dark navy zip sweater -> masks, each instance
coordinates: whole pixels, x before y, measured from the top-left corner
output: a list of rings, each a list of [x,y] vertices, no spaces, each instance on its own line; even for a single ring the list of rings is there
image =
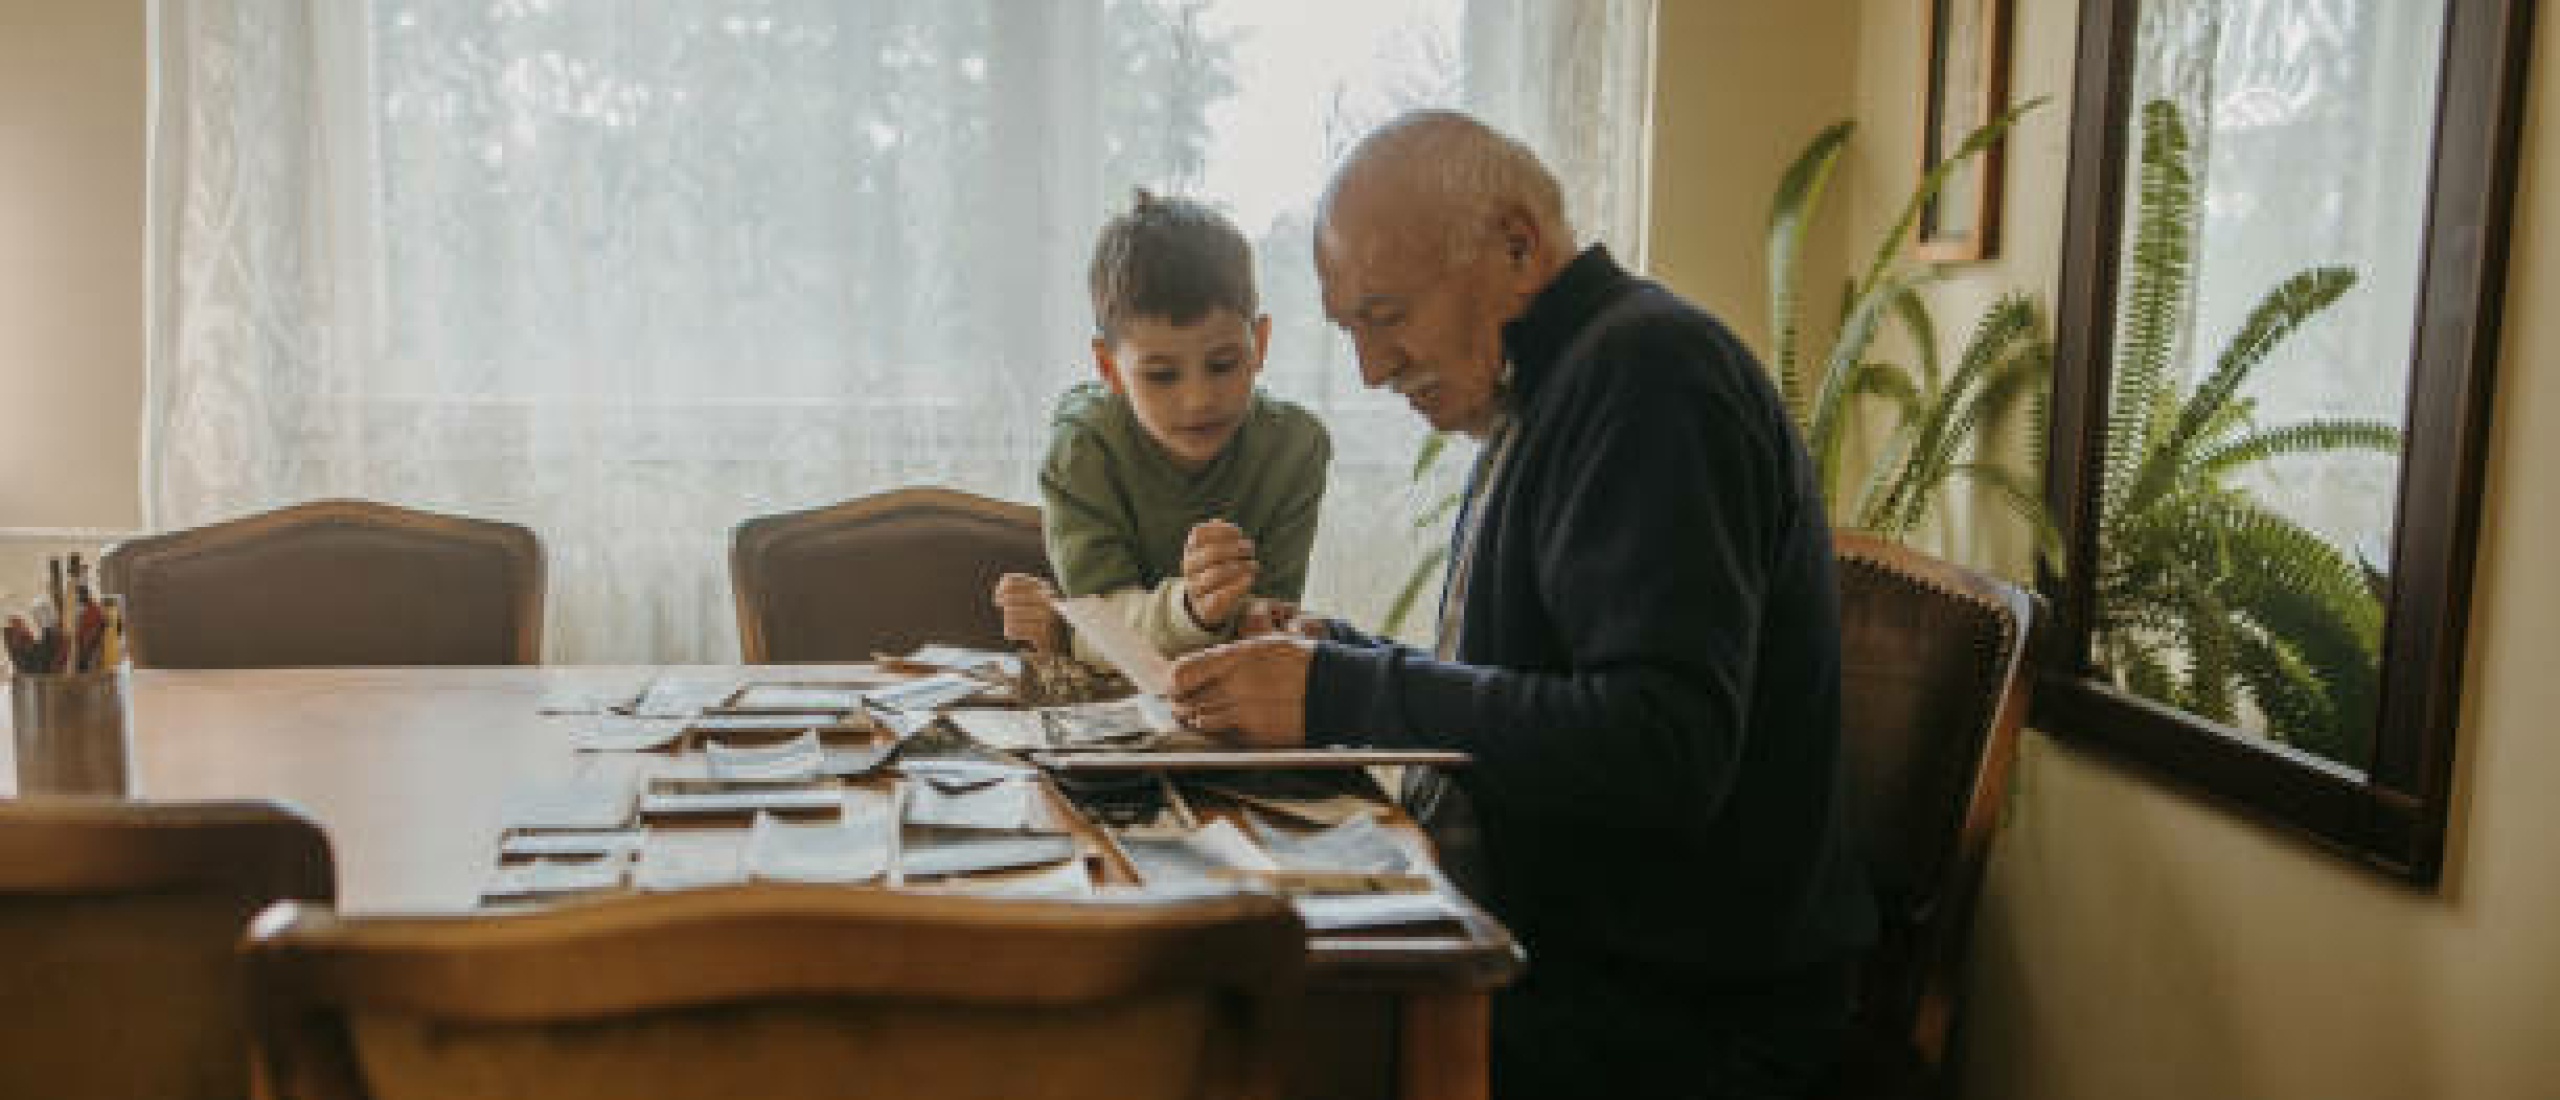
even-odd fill
[[[1807,456],[1778,395],[1752,356],[1722,324],[1592,247],[1573,260],[1503,332],[1512,363],[1513,454],[1486,498],[1454,661],[1348,633],[1317,645],[1305,712],[1309,742],[1462,749],[1476,758],[1457,778],[1473,800],[1483,837],[1488,907],[1529,949],[1532,980],[1543,966],[1571,965],[1669,991],[1756,981],[1845,956],[1873,939],[1873,906],[1848,842],[1842,805],[1837,604],[1829,530]]]

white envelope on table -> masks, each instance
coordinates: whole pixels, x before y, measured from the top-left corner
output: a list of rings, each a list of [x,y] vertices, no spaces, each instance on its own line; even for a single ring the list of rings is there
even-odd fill
[[[1103,598],[1090,596],[1058,600],[1054,605],[1081,638],[1132,682],[1142,694],[1161,697],[1170,695],[1172,688],[1169,660],[1127,624]]]

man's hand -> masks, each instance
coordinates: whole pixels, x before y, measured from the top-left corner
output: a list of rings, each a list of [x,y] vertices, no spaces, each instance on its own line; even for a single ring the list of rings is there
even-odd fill
[[[1234,523],[1215,518],[1193,526],[1187,535],[1182,564],[1187,610],[1200,628],[1214,630],[1228,624],[1249,596],[1258,568],[1253,544]]]
[[[1249,747],[1290,748],[1304,745],[1304,699],[1315,643],[1309,639],[1272,635],[1213,647],[1184,657],[1172,666],[1175,716],[1189,728],[1230,734]]]
[[[1052,604],[1056,594],[1048,582],[1039,577],[1009,572],[1000,578],[994,590],[993,602],[1002,612],[1003,636],[1010,640],[1025,643],[1038,652],[1053,652],[1058,648],[1061,622]]]

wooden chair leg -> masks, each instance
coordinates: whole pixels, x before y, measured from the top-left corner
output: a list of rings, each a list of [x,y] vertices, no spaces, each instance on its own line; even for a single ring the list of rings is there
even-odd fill
[[[1398,1094],[1406,1100],[1484,1100],[1489,1091],[1489,996],[1483,991],[1409,993],[1403,998],[1399,1033]]]

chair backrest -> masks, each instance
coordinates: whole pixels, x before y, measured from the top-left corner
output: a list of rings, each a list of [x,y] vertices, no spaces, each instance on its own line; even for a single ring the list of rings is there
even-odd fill
[[[541,546],[531,531],[518,525],[437,514],[366,501],[325,499],[202,527],[125,541],[107,551],[101,566],[104,584],[125,598],[134,663],[147,667],[216,668],[370,665],[491,665],[539,663],[544,580]]]
[[[2028,644],[2036,619],[2036,600],[2018,587],[1870,536],[1846,531],[1834,534],[1841,601],[1844,742],[1855,830],[1880,902],[1883,937],[1867,968],[1862,1025],[1873,1035],[1909,1044],[1907,1053],[1931,1071],[1941,1064],[1956,1005],[1965,940],[2030,694]]]
[[[246,983],[238,945],[252,916],[277,899],[333,897],[333,871],[327,842],[318,826],[284,808],[266,803],[140,803],[101,799],[44,798],[0,802],[0,1019],[0,1095],[129,1098],[245,1097],[250,1091]]]
[[[906,1097],[1106,1096],[1132,1099],[1274,1095],[1278,1033],[1305,958],[1305,930],[1286,904],[1268,896],[1061,902],[770,884],[631,896],[514,914],[397,919],[341,919],[314,907],[280,906],[259,918],[249,943],[263,1070],[283,1100],[467,1097]]]
[[[1003,648],[1000,619],[990,600],[996,579],[1006,572],[1049,573],[1037,508],[943,488],[910,487],[830,506],[746,520],[732,533],[731,568],[743,657],[749,663],[863,661],[879,653],[903,653],[924,642]]]

